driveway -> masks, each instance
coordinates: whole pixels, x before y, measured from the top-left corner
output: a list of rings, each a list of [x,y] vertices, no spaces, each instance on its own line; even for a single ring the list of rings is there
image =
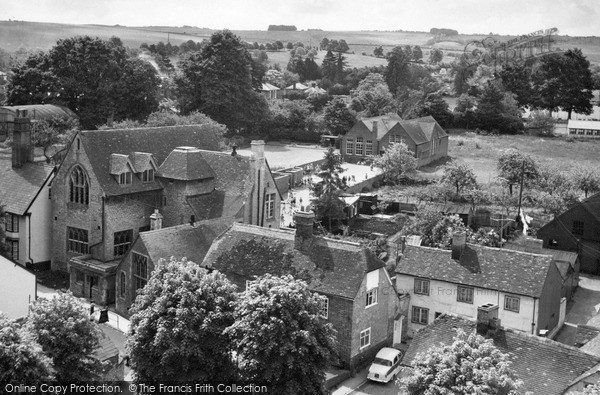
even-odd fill
[[[576,338],[578,331],[577,325],[585,325],[600,329],[600,277],[586,274],[581,274],[578,288],[575,292],[573,299],[568,305],[565,320],[565,324],[556,337],[555,340],[564,344],[573,346],[576,342]]]

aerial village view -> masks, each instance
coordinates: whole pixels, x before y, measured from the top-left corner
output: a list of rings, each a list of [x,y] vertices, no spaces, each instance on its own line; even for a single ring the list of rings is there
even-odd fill
[[[148,1],[0,0],[0,394],[102,394],[447,395],[451,394],[558,395],[600,394],[600,3],[593,0],[475,2],[468,0],[405,2],[344,0]]]

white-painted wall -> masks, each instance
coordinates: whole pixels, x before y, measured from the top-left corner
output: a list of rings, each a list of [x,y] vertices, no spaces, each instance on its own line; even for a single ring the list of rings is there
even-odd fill
[[[32,273],[20,266],[5,258],[0,256],[0,310],[8,315],[9,318],[14,319],[27,316],[29,309],[29,303],[36,299],[36,276]]]
[[[430,290],[429,295],[414,294],[414,276],[396,274],[396,282],[398,293],[410,293],[410,301],[408,322],[410,335],[425,326],[412,322],[412,307],[415,306],[429,309],[429,324],[433,321],[436,313],[449,313],[466,316],[475,319],[477,318],[477,308],[485,304],[495,304],[499,306],[498,314],[502,327],[515,329],[528,333],[532,333],[532,322],[536,322],[535,330],[537,330],[537,325],[539,302],[531,297],[509,294],[499,291],[474,287],[473,300],[472,304],[457,301],[457,284],[434,280],[430,280]],[[520,308],[518,313],[510,311],[504,309],[505,295],[520,297]]]
[[[50,188],[48,181],[43,187],[31,206],[29,210],[31,214],[31,222],[30,226],[31,236],[31,249],[30,262],[36,263],[50,261],[51,257],[52,231],[52,202],[49,196]]]

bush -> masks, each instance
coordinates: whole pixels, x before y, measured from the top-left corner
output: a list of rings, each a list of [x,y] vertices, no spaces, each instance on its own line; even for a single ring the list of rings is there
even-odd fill
[[[457,146],[464,146],[465,142],[465,141],[461,139],[462,140],[458,140],[457,142]]]

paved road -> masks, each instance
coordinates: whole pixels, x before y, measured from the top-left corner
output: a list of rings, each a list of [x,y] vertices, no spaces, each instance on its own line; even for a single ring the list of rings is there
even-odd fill
[[[390,382],[386,384],[374,382],[369,380],[365,384],[350,394],[353,395],[397,395],[399,391],[397,387],[394,382]]]

